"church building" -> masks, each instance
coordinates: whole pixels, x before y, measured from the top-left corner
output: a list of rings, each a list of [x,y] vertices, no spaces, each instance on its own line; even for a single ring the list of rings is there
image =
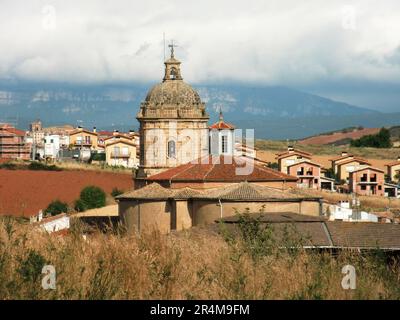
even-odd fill
[[[208,124],[209,116],[206,111],[205,105],[196,91],[189,85],[183,81],[180,68],[181,62],[174,57],[174,47],[172,44],[170,57],[165,63],[165,74],[162,82],[150,89],[136,117],[140,124],[140,167],[137,177],[143,178],[183,164],[207,155],[209,151],[208,138]]]

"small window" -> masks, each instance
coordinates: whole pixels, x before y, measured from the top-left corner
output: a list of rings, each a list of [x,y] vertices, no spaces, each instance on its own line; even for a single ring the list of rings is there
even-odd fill
[[[362,185],[361,188],[361,190],[366,190],[366,186],[364,185]]]
[[[380,184],[378,187],[378,190],[382,190],[382,186]]]
[[[176,156],[176,154],[175,141],[171,140],[169,141],[168,142],[168,157],[171,158],[175,158]]]
[[[228,151],[228,137],[225,135],[224,134],[221,138],[222,149],[222,153],[227,153]]]

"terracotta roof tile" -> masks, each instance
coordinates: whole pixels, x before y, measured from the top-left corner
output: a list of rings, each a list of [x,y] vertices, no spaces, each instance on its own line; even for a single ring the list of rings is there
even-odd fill
[[[398,160],[396,160],[396,161],[385,164],[385,166],[389,166],[389,167],[393,166],[400,165],[400,161]]]
[[[223,121],[219,121],[209,126],[209,129],[215,129],[219,130],[228,129],[230,130],[235,129],[235,126],[229,123],[227,123]]]
[[[190,163],[179,166],[149,177],[145,180],[152,181],[161,181],[165,180],[170,181],[199,181],[206,182],[219,181],[230,182],[253,181],[297,181],[297,178],[266,167],[260,166],[250,159],[243,157],[232,157],[228,156],[214,157],[210,156],[199,160],[194,163]],[[245,168],[249,168],[249,172],[247,175]]]
[[[232,200],[241,201],[246,200],[250,201],[271,200],[280,200],[284,199],[288,200],[311,199],[320,199],[317,197],[312,197],[296,193],[290,189],[288,190],[284,190],[263,186],[258,185],[246,182],[240,182],[242,183],[215,188],[209,189],[200,194],[192,196],[196,199],[211,199]]]

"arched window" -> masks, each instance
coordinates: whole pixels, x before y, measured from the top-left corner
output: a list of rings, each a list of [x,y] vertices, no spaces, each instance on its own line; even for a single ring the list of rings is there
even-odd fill
[[[168,157],[171,158],[175,158],[176,154],[175,140],[174,142],[174,140],[170,140],[169,142],[168,140]]]
[[[177,71],[176,68],[172,67],[170,73],[170,79],[172,80],[176,79],[177,75]]]

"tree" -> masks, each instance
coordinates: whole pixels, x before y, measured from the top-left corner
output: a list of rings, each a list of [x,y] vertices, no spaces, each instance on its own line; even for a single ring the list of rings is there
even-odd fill
[[[104,191],[100,188],[96,186],[88,186],[81,190],[80,197],[75,203],[75,209],[79,211],[84,211],[88,209],[104,207],[106,204],[106,195]]]
[[[114,198],[124,193],[123,192],[123,191],[115,187],[112,191],[111,194]]]
[[[388,148],[392,147],[392,143],[390,139],[390,132],[389,130],[385,128],[381,128],[381,129],[378,134],[372,135],[367,135],[362,137],[358,139],[352,140],[350,144],[351,144],[352,147],[365,147],[384,148]]]
[[[56,215],[63,213],[65,213],[68,211],[68,207],[67,203],[63,202],[59,200],[55,200],[51,202],[45,210],[44,212],[45,214],[49,214],[53,216]]]

